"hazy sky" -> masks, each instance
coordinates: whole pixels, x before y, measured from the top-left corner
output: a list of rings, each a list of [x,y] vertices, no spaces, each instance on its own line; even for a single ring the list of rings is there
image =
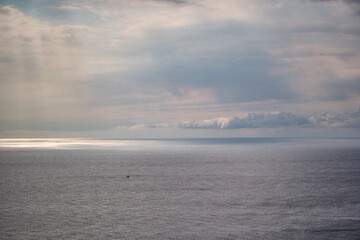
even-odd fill
[[[48,1],[44,0],[0,0],[0,137],[88,137],[121,138],[287,136],[360,136],[360,1],[355,0],[122,0]]]

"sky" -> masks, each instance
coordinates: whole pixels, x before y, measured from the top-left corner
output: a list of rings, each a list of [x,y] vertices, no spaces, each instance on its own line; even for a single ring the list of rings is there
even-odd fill
[[[0,0],[0,138],[77,137],[104,138],[177,138],[210,137],[360,137],[360,1],[356,0],[114,0],[51,1],[39,0]]]

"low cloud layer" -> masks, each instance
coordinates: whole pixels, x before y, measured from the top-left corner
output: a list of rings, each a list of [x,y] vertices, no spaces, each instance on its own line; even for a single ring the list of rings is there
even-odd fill
[[[315,126],[332,127],[353,128],[360,128],[360,113],[359,111],[355,113],[338,114],[330,113],[325,113],[314,115],[309,117],[309,119],[312,123]]]
[[[360,111],[353,113],[336,114],[327,112],[308,116],[301,116],[297,114],[280,112],[281,113],[250,113],[247,117],[243,118],[236,117],[230,118],[221,118],[199,121],[186,121],[175,124],[168,124],[164,123],[156,124],[148,124],[136,125],[125,127],[129,129],[152,128],[172,128],[195,129],[240,129],[263,128],[307,128],[332,127],[341,128],[360,128]]]
[[[308,126],[312,123],[308,119],[291,113],[267,113],[269,114],[261,113],[251,113],[245,118],[233,117],[235,118],[222,118],[197,122],[184,122],[179,124],[178,127],[183,128],[190,128],[213,129],[227,129],[250,128],[270,128],[285,127],[296,126],[303,127]]]

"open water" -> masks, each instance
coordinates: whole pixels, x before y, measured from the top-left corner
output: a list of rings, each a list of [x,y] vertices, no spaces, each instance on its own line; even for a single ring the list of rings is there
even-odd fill
[[[0,239],[213,239],[360,239],[360,139],[295,139],[253,138],[248,139],[138,140],[44,139],[0,139]]]

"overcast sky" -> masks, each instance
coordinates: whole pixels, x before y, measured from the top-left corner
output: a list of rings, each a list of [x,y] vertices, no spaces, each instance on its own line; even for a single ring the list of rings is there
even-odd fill
[[[360,136],[360,0],[120,0],[47,1],[43,0],[0,0],[0,137],[78,137],[133,138],[221,137],[273,136],[324,136],[335,137]]]

